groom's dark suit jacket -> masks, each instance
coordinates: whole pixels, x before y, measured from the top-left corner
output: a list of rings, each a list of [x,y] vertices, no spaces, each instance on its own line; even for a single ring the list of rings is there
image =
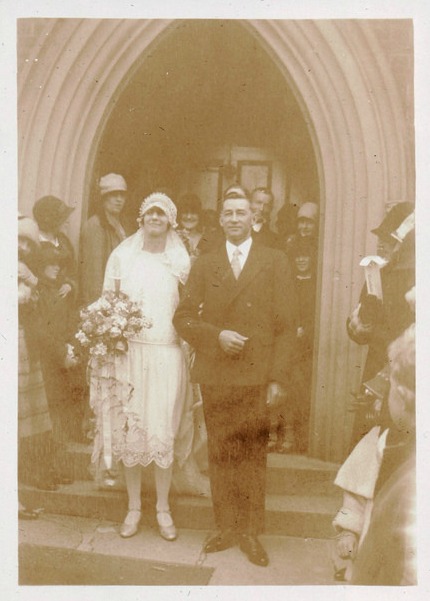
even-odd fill
[[[174,317],[174,324],[180,335],[196,349],[196,356],[192,371],[192,381],[202,384],[219,386],[230,385],[249,386],[262,385],[275,380],[288,386],[290,369],[292,364],[296,334],[297,301],[287,258],[282,252],[264,247],[253,242],[247,260],[237,281],[233,275],[224,243],[215,250],[198,258],[192,269],[181,301]],[[218,336],[222,330],[233,330],[249,338],[239,358],[228,355],[219,347]]]

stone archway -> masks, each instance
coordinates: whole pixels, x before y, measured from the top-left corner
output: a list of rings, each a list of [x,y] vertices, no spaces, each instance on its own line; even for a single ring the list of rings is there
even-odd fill
[[[360,254],[370,247],[369,228],[381,218],[385,203],[413,197],[414,173],[412,139],[397,83],[387,57],[376,38],[373,27],[366,21],[248,21],[242,23],[265,47],[278,64],[295,93],[309,128],[318,162],[323,220],[321,249],[324,259],[319,276],[320,308],[317,347],[317,365],[314,375],[314,403],[311,448],[315,456],[340,461],[347,447],[349,418],[346,409],[350,391],[358,381],[361,353],[347,341],[344,328],[345,318],[357,297],[362,280],[358,265]],[[22,212],[29,212],[35,198],[48,193],[55,194],[76,207],[70,226],[70,236],[77,241],[82,212],[86,210],[91,174],[99,138],[116,100],[153,42],[164,35],[173,22],[165,20],[95,20],[59,19],[22,22],[21,29],[34,43],[22,46],[19,62],[18,95],[19,139],[19,205]]]

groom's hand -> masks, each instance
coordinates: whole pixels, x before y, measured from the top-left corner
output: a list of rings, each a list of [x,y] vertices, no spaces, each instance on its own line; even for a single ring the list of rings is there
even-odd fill
[[[247,337],[243,336],[237,332],[229,330],[224,330],[218,335],[219,343],[223,351],[230,355],[236,355],[240,354],[244,347],[245,343],[248,339]]]

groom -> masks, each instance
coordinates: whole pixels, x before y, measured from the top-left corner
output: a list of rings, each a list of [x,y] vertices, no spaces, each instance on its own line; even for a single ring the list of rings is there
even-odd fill
[[[227,240],[218,249],[199,258],[192,268],[183,298],[174,316],[174,324],[180,335],[196,349],[196,355],[191,378],[201,386],[208,441],[210,481],[215,519],[219,532],[205,544],[206,553],[221,551],[238,544],[251,562],[260,566],[268,565],[268,557],[257,536],[264,528],[266,450],[268,431],[268,407],[284,400],[292,364],[296,331],[296,301],[286,256],[282,253],[253,243],[251,235],[253,218],[249,200],[244,197],[226,199],[219,219]]]

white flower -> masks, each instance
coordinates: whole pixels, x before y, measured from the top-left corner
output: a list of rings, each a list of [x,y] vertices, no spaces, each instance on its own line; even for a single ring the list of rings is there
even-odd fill
[[[85,311],[90,314],[99,311],[101,308],[101,299],[98,299],[98,300],[89,305],[84,311]]]
[[[75,334],[75,338],[79,341],[82,346],[87,346],[89,343],[90,342],[88,338],[85,333],[81,330],[80,330]]]
[[[133,317],[129,319],[128,323],[128,327],[142,327],[142,319],[137,317]]]
[[[110,302],[106,299],[102,297],[100,300],[99,307],[100,309],[105,310],[109,310],[111,306]]]
[[[85,308],[80,311],[80,318],[83,322],[84,321],[90,317],[90,315],[89,311]]]
[[[87,334],[91,332],[93,328],[93,326],[90,320],[88,319],[86,319],[82,324],[81,329],[82,327],[83,332],[87,333]]]
[[[123,301],[117,301],[119,302],[115,303],[115,310],[119,312],[121,312],[128,313],[128,309],[127,304]]]
[[[105,356],[107,353],[107,347],[104,343],[100,342],[99,342],[90,350],[91,355],[96,356]]]
[[[113,318],[113,323],[114,325],[122,330],[123,329],[127,326],[127,320],[125,317],[117,315],[116,314]]]
[[[111,337],[116,338],[114,337],[119,337],[121,334],[121,329],[114,325],[114,326],[111,327],[109,333]]]
[[[144,317],[141,318],[142,326],[142,327],[148,329],[152,328],[153,324],[153,323],[152,319]]]

